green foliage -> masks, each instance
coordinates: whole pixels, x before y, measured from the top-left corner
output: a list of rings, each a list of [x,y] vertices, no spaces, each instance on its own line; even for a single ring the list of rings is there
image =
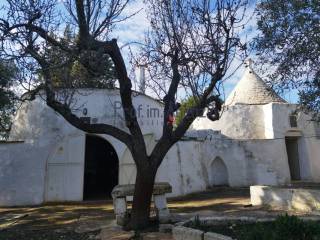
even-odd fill
[[[279,216],[274,222],[270,223],[257,223],[254,227],[248,228],[244,228],[241,232],[241,239],[246,240],[307,240],[313,240],[320,239],[320,225],[318,222],[304,221],[295,216],[283,215],[285,216]]]
[[[314,77],[314,79],[309,82],[306,82],[305,85],[304,89],[299,93],[300,97],[300,103],[307,108],[307,110],[314,112],[314,116],[316,121],[320,122],[320,71],[316,74],[318,75]]]
[[[238,231],[239,237],[239,239],[244,240],[275,240],[274,235],[275,237],[275,235],[269,227],[272,224],[266,223],[257,223],[254,225],[250,224],[250,225],[245,226],[244,225],[242,229]]]
[[[298,240],[299,239],[303,240],[312,239],[320,239],[320,226],[319,222],[306,222],[302,220],[295,216],[291,216],[286,215],[278,217],[278,218],[275,223],[275,230],[277,234],[277,239],[281,240],[290,239],[294,239]]]
[[[53,77],[53,86],[60,88],[114,88],[115,80],[116,79],[114,66],[110,56],[93,51],[88,51],[80,56],[76,57],[70,54],[65,52],[59,48],[54,46],[49,46],[46,50],[47,57],[49,61],[50,66]],[[68,25],[65,29],[63,38],[60,39],[60,43],[71,46],[76,44],[77,38],[73,33],[71,28]]]
[[[271,222],[267,222],[247,223],[240,221],[222,225],[206,225],[198,218],[196,218],[185,226],[193,228],[198,229],[207,232],[214,232],[230,236],[239,240],[320,240],[320,223],[312,221],[304,221],[295,216],[284,215],[278,217],[275,221]]]
[[[0,139],[6,139],[8,136],[11,125],[11,123],[12,117],[16,109],[16,101],[16,97],[14,93],[11,89],[13,85],[16,72],[16,70],[14,66],[10,62],[4,61],[0,59]]]
[[[196,215],[193,220],[186,223],[185,226],[186,227],[197,229],[203,229],[204,226],[202,225],[204,225],[202,221],[200,220],[199,215]]]
[[[259,36],[254,40],[254,46],[260,56],[261,63],[267,66],[273,66],[267,70],[276,69],[269,76],[273,86],[279,91],[284,90],[297,89],[300,93],[300,102],[308,109],[320,113],[320,101],[319,97],[320,87],[320,57],[320,19],[319,15],[320,11],[320,7],[319,0],[262,0],[257,6],[258,19],[257,25],[260,32]]]
[[[192,96],[190,97],[189,98],[182,102],[178,112],[177,111],[176,118],[176,125],[178,126],[187,112],[191,107],[195,106],[196,102],[196,101],[195,97]]]

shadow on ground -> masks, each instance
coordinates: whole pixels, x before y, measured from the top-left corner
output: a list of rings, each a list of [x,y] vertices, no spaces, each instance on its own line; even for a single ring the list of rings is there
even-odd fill
[[[113,239],[124,240],[129,237],[121,237],[119,231],[109,226],[114,226],[114,218],[112,201],[101,201],[97,202],[87,202],[48,204],[35,207],[0,208],[0,240],[83,240],[96,239],[109,240]],[[177,219],[184,220],[196,215],[205,216],[225,216],[229,215],[238,216],[275,216],[284,212],[267,211],[261,208],[256,208],[250,207],[250,199],[249,188],[216,188],[205,192],[191,194],[180,198],[172,198],[168,200],[170,210]],[[165,239],[172,240],[170,235],[163,235],[156,233],[151,233],[145,239]]]
[[[178,213],[187,213],[199,211],[204,210],[208,210],[222,212],[234,212],[244,210],[244,207],[250,205],[250,193],[249,188],[230,188],[222,187],[220,188],[216,188],[205,192],[195,193],[185,196],[186,197],[173,198],[169,200],[169,207],[171,212]]]
[[[110,224],[114,217],[112,203],[111,201],[101,201],[99,202],[63,203],[55,204],[50,204],[34,207],[4,208],[0,208],[0,240],[8,239],[17,240],[22,240],[26,239],[31,240],[39,240],[43,239],[50,240],[69,239],[67,240],[80,239],[90,239],[98,234],[100,229],[109,224]]]

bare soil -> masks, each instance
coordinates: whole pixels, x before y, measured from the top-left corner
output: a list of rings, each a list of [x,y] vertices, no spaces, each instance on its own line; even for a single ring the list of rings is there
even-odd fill
[[[112,201],[105,201],[70,203],[47,204],[35,207],[0,208],[0,240],[79,240],[100,239],[104,240],[117,239],[128,239],[128,235],[110,228],[114,221]],[[224,216],[228,215],[255,216],[277,215],[282,212],[273,212],[263,209],[250,207],[249,188],[216,188],[205,192],[197,193],[179,198],[173,198],[168,200],[170,211],[182,221],[196,215],[205,216]],[[144,239],[171,239],[171,235],[156,233],[148,233]]]
[[[97,202],[66,203],[54,204],[49,204],[36,207],[0,208],[0,240],[65,240],[81,240],[94,239],[99,233],[101,228],[110,223],[114,218],[112,205],[112,201],[101,201]]]

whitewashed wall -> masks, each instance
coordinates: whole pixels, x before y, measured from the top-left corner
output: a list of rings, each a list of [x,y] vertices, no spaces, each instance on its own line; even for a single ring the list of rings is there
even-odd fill
[[[282,139],[286,136],[289,136],[293,134],[297,134],[300,135],[298,141],[299,151],[300,171],[302,180],[315,181],[317,182],[320,181],[320,145],[319,130],[319,126],[315,121],[311,121],[312,117],[300,111],[297,116],[297,128],[291,128],[290,125],[289,116],[296,110],[297,106],[292,104],[278,104],[272,103],[272,112],[273,132],[274,138]]]
[[[320,181],[320,141],[314,137],[316,133],[315,124],[309,121],[309,117],[303,114],[299,115],[297,129],[291,129],[289,123],[289,115],[295,109],[295,105],[283,104],[267,104],[252,106],[236,105],[229,108],[218,122],[212,122],[204,118],[197,119],[193,126],[194,132],[199,135],[197,141],[181,141],[173,146],[166,156],[157,174],[156,181],[169,181],[173,188],[173,193],[169,196],[177,196],[204,190],[213,185],[214,160],[219,157],[226,169],[227,183],[231,186],[246,186],[254,184],[280,185],[290,182],[290,177],[284,137],[291,131],[299,131],[303,134],[299,139],[299,149],[303,179],[314,181]],[[0,205],[13,205],[38,204],[44,201],[79,201],[83,199],[84,152],[86,134],[70,125],[60,116],[47,106],[40,97],[32,102],[24,104],[17,114],[9,140],[22,140],[26,143],[0,144]],[[88,112],[87,116],[97,122],[109,123],[126,130],[121,109],[113,105],[121,102],[117,91],[103,90],[98,90],[92,94],[87,93],[79,95],[75,107],[79,110],[75,113],[83,117],[83,108],[87,108]],[[147,145],[147,149],[150,154],[162,130],[162,104],[144,95],[138,95],[133,98],[133,102],[140,113],[138,117]],[[113,145],[119,158],[119,184],[134,183],[136,174],[135,166],[131,154],[124,144],[110,136],[100,135]],[[159,116],[147,117],[150,113],[150,109],[159,109]]]
[[[205,159],[203,157],[202,142],[192,141],[184,141],[176,144],[172,147],[166,156],[159,169],[156,180],[169,182],[173,188],[173,193],[168,196],[175,196],[184,195],[193,192],[202,191],[206,189],[208,183],[208,179],[205,167],[206,167]]]
[[[263,110],[263,105],[234,105],[230,106],[224,107],[220,120],[212,122],[205,117],[201,117],[196,119],[192,125],[192,129],[211,129],[221,131],[222,134],[230,138],[237,139],[264,139],[265,137],[264,115]]]
[[[227,173],[228,185],[233,187],[246,186],[257,184],[268,185],[282,185],[290,182],[289,169],[284,140],[279,140],[275,139],[269,140],[235,140],[224,137],[218,134],[213,135],[208,131],[208,137],[202,141],[183,141],[178,143],[170,150],[160,168],[157,180],[170,182],[173,187],[174,192],[169,196],[177,196],[204,190],[210,187],[214,187],[211,182],[213,171],[212,164],[216,158],[221,158],[227,169]]]
[[[79,201],[83,199],[83,184],[85,149],[85,142],[86,134],[66,122],[62,117],[46,106],[45,102],[39,97],[33,101],[25,104],[21,107],[16,116],[10,136],[10,140],[22,140],[26,142],[35,142],[34,147],[30,146],[35,153],[34,159],[30,159],[32,155],[23,155],[17,159],[13,154],[24,148],[25,144],[10,147],[7,143],[3,148],[7,151],[13,152],[10,156],[6,157],[6,161],[10,161],[15,158],[16,162],[12,161],[15,167],[22,161],[27,164],[36,161],[43,163],[44,168],[34,168],[34,174],[43,176],[43,179],[34,184],[39,196],[36,203],[47,201]],[[86,92],[76,96],[77,100],[74,108],[77,108],[76,114],[83,116],[82,108],[87,108],[88,112],[86,116],[97,122],[102,122],[112,124],[120,128],[128,131],[125,126],[122,109],[120,107],[120,98],[117,91],[103,90],[98,90],[93,93],[87,89]],[[153,147],[156,137],[159,138],[162,124],[162,104],[149,97],[142,95],[138,95],[132,98],[138,112],[138,120],[141,125],[149,153]],[[131,154],[124,144],[112,137],[105,135],[99,135],[109,141],[116,151],[119,159],[119,184],[134,183],[136,172],[134,163]],[[25,191],[22,195],[18,195],[13,204],[15,205],[28,204],[23,198],[31,198]],[[8,188],[1,186],[6,183],[0,181],[0,189],[2,189],[5,197]],[[47,150],[44,154],[35,154],[43,148]],[[19,184],[11,183],[19,190]],[[21,171],[25,170],[25,165],[21,165]],[[9,178],[13,176],[3,174]],[[155,111],[159,111],[159,117]]]
[[[43,141],[65,134],[71,131],[72,126],[69,124],[60,116],[47,106],[40,96],[38,98],[31,102],[24,104],[18,112],[15,118],[10,135],[10,140],[23,139],[36,139],[41,137]],[[75,100],[72,106],[74,113],[81,117],[91,117],[91,120],[98,123],[107,123],[118,127],[124,130],[128,131],[125,125],[120,97],[117,90],[96,90],[95,91],[85,90],[75,95]],[[144,134],[148,134],[153,133],[158,139],[162,130],[163,112],[163,104],[147,96],[139,94],[141,95],[133,95],[133,103],[136,108],[139,123]],[[87,108],[87,115],[83,115],[83,109]]]
[[[83,198],[83,188],[84,166],[85,144],[85,135],[79,131],[73,133],[63,137],[61,139],[55,146],[49,154],[48,160],[46,164],[46,172],[45,185],[44,190],[45,192],[44,201],[81,201]]]
[[[220,131],[221,135],[210,136],[209,130],[206,139],[201,145],[200,153],[198,162],[207,170],[198,175],[194,173],[192,176],[196,176],[198,182],[202,184],[200,189],[210,186],[210,179],[212,172],[210,167],[213,160],[217,157],[222,159],[228,170],[228,182],[230,186],[245,186],[258,184],[271,185],[281,185],[291,183],[290,174],[285,142],[285,137],[294,134],[302,134],[299,138],[299,151],[300,165],[302,180],[307,180],[316,182],[320,180],[320,139],[316,137],[319,133],[319,126],[314,122],[310,121],[311,117],[301,112],[298,115],[298,128],[290,128],[289,116],[296,110],[297,105],[278,103],[271,103],[264,105],[237,105],[224,112],[221,119],[216,122],[212,122],[205,118],[198,118],[193,125],[193,129],[198,130],[203,129]],[[179,194],[184,194],[190,191],[186,184],[179,184],[175,184],[180,187]],[[194,168],[193,165],[186,161],[182,169]],[[184,142],[178,144],[183,146]],[[182,147],[183,150],[189,147]],[[187,176],[183,174],[184,178]]]
[[[32,205],[36,205],[43,202],[45,176],[46,160],[49,149],[49,145],[48,147],[37,145],[33,142],[27,142],[23,143],[0,143],[0,206]]]

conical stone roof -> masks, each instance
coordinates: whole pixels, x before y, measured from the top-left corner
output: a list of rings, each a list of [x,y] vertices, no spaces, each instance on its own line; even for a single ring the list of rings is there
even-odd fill
[[[271,103],[273,102],[278,103],[286,103],[286,101],[279,96],[271,89],[268,86],[253,70],[250,64],[249,64],[242,78],[230,94],[226,100],[225,105],[235,105],[239,104],[250,105],[259,105]]]

